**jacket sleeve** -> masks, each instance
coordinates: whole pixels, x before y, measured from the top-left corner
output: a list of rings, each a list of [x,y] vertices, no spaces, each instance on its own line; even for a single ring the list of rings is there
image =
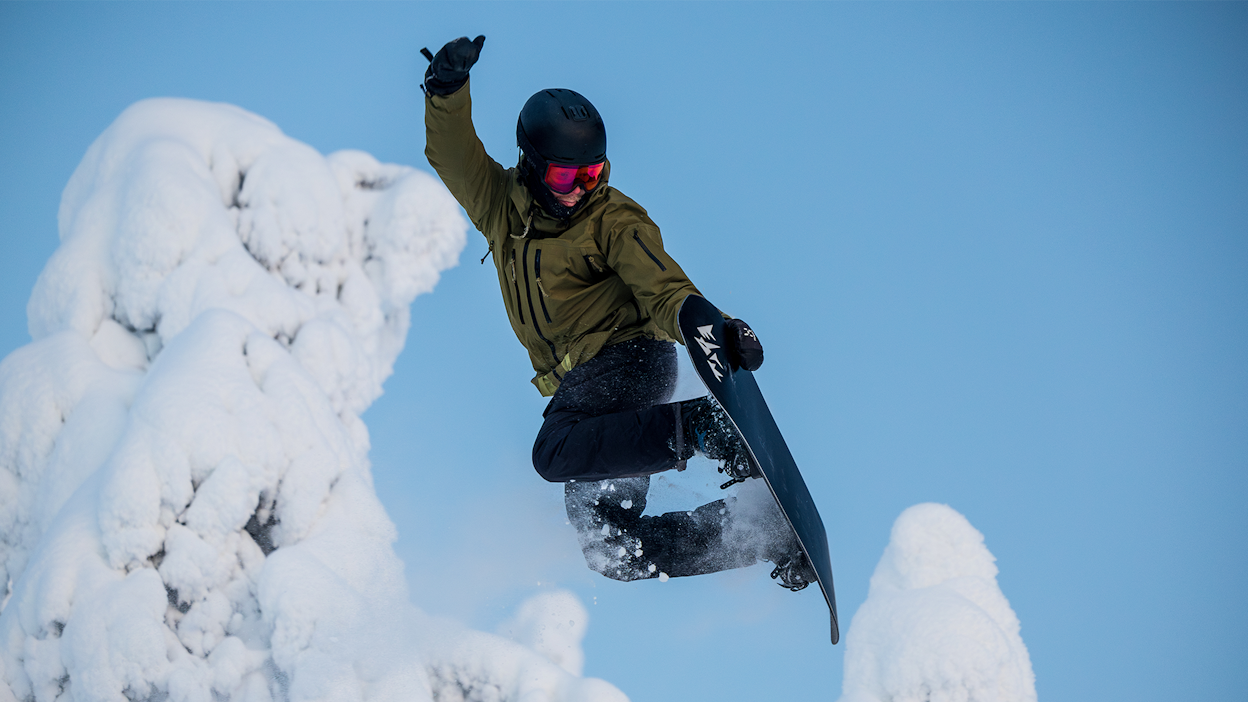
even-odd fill
[[[603,248],[608,264],[630,288],[639,304],[666,334],[683,344],[678,323],[678,314],[685,297],[690,294],[701,294],[688,278],[679,265],[665,252],[658,227],[647,220],[616,226],[607,231]]]
[[[500,216],[509,190],[509,176],[506,170],[489,156],[477,135],[472,121],[469,82],[449,96],[427,95],[425,103],[426,157],[448,189],[465,210],[476,228],[484,233],[492,223],[491,219]]]

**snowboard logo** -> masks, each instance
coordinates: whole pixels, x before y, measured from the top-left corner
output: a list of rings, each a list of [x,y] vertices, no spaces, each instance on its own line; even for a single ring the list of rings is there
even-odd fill
[[[712,342],[716,340],[713,334],[713,325],[705,325],[697,327],[700,336],[695,339],[706,356],[708,366],[717,381],[722,381],[723,375],[726,369],[715,350],[722,347]]]

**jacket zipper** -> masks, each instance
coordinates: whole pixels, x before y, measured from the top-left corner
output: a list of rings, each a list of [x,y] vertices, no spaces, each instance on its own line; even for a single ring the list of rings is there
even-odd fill
[[[645,252],[659,267],[661,271],[666,271],[666,267],[646,246],[641,240],[636,229],[633,233],[633,238],[641,247]]]
[[[527,260],[527,254],[529,246],[531,240],[526,239],[524,249],[522,253],[522,266],[525,274],[526,290],[526,296],[528,300],[531,316],[534,320],[534,328],[539,338],[547,344],[556,364],[560,363],[555,346],[550,340],[545,337],[537,323],[537,317],[533,303],[531,287],[529,281],[529,271],[527,265],[523,265]]]
[[[518,284],[518,279],[516,273],[516,252],[514,248],[511,253],[510,272],[515,290],[515,299],[516,311],[521,324],[525,324]]]
[[[541,248],[535,250],[534,266],[535,278],[540,293],[539,297],[539,301],[541,305],[546,322],[549,324],[553,323],[545,303],[545,297],[549,296],[543,287],[540,272]]]

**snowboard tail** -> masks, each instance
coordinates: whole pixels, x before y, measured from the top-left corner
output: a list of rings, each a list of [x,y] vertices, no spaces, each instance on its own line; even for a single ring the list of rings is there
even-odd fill
[[[830,610],[832,644],[839,642],[839,629],[827,535],[814,501],[750,371],[741,368],[731,369],[724,347],[724,318],[716,307],[698,295],[689,295],[682,304],[678,320],[687,350],[698,374],[711,394],[729,416],[747,448],[754,465],[768,486],[793,530],[815,573],[817,581]]]

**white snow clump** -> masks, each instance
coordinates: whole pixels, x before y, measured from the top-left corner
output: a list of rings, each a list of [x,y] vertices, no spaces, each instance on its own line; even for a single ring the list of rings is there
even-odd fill
[[[984,544],[983,537],[965,517],[946,505],[927,503],[907,508],[894,523],[889,543],[871,579],[868,598],[854,616],[846,640],[842,702],[1034,702],[1037,698],[1029,655],[1020,635],[1020,622],[997,584],[995,559]]]
[[[368,432],[358,416],[378,395],[409,330],[409,304],[458,261],[467,225],[447,190],[430,175],[350,150],[324,157],[263,119],[231,105],[154,98],[129,107],[92,145],[64,191],[59,217],[61,244],[39,279],[28,305],[31,342],[0,363],[0,702],[237,701],[470,699],[483,689],[495,700],[620,700],[623,695],[603,681],[577,679],[539,653],[503,638],[432,620],[408,604],[402,565],[390,547],[396,535],[371,485]]]
[[[587,631],[588,613],[578,597],[566,590],[558,590],[533,596],[523,603],[514,615],[499,626],[498,633],[538,652],[569,673],[578,676],[583,673],[584,657],[581,643]]]

